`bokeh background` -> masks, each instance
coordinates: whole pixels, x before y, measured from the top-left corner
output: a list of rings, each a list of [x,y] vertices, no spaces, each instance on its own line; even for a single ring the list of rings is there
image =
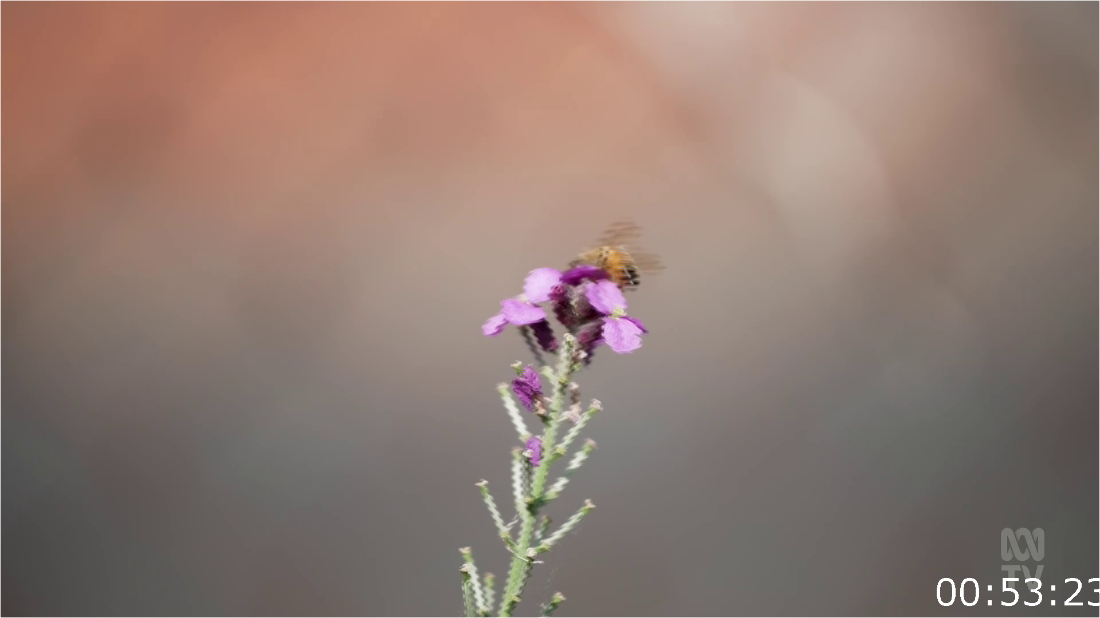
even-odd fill
[[[567,596],[561,615],[1095,613],[1093,608],[1001,608],[940,608],[933,592],[941,576],[999,585],[1001,528],[1043,527],[1047,537],[1044,580],[1098,574],[1097,228],[1097,3],[535,4],[175,4],[3,4],[3,610],[4,614],[455,615],[461,611],[458,546],[472,545],[482,569],[504,574],[507,561],[473,483],[484,477],[506,503],[509,451],[516,439],[493,389],[528,352],[514,332],[489,340],[478,329],[532,267],[562,265],[618,217],[633,216],[668,267],[629,299],[652,333],[633,356],[602,352],[578,381],[606,407],[589,431],[600,447],[551,512],[565,516],[588,497],[599,507],[534,573],[522,611],[529,614],[556,589]]]

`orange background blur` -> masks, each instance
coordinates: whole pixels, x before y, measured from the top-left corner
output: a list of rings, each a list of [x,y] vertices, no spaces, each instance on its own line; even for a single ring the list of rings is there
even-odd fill
[[[473,484],[484,477],[506,505],[509,451],[516,439],[493,388],[527,352],[515,333],[485,339],[478,327],[536,266],[562,266],[614,219],[632,215],[669,268],[630,296],[630,311],[652,330],[640,352],[626,357],[603,350],[578,382],[606,407],[589,432],[601,445],[552,512],[563,517],[589,497],[599,508],[535,570],[521,611],[531,613],[557,589],[568,598],[559,615],[958,614],[934,601],[940,577],[999,583],[1002,527],[1046,529],[1045,578],[1096,577],[1098,508],[1097,293],[1097,7],[1096,3],[195,4],[4,3],[3,8],[3,502],[4,614],[255,614],[452,615],[461,611],[458,546],[472,545],[481,569],[505,574],[506,555]],[[1018,607],[1031,616],[1075,610]]]

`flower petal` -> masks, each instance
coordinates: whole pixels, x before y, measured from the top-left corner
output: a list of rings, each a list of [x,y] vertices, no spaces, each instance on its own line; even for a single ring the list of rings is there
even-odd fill
[[[622,292],[616,284],[608,280],[602,280],[588,287],[586,293],[586,297],[590,304],[601,313],[605,315],[611,315],[616,309],[625,310],[627,303],[625,298]]]
[[[482,329],[483,334],[487,336],[495,336],[501,334],[508,323],[508,321],[502,313],[494,315],[483,324]]]
[[[524,295],[529,302],[534,303],[540,303],[549,300],[553,288],[561,282],[562,273],[556,269],[550,268],[539,268],[531,271],[525,280],[524,291]]]
[[[605,318],[602,331],[602,335],[605,342],[612,350],[619,354],[630,353],[641,347],[642,343],[641,335],[642,331],[633,321],[617,318]]]
[[[530,325],[532,331],[536,340],[544,351],[551,353],[557,351],[558,345],[553,330],[548,321],[542,320]]]
[[[639,320],[630,316],[623,315],[621,319],[627,320],[633,323],[644,333],[648,334],[649,331],[645,328],[644,324]]]
[[[516,299],[507,299],[501,302],[502,310],[502,314],[511,324],[518,325],[527,325],[537,322],[546,318],[546,312],[541,308],[526,302]]]
[[[532,411],[534,407],[534,401],[537,396],[529,384],[522,379],[518,378],[511,383],[512,390],[514,394],[527,411]]]
[[[607,272],[600,268],[595,266],[584,264],[571,269],[561,274],[561,282],[567,285],[574,286],[586,280],[595,281],[608,278]]]
[[[532,391],[541,394],[541,381],[538,373],[531,365],[527,365],[519,379],[528,384]]]

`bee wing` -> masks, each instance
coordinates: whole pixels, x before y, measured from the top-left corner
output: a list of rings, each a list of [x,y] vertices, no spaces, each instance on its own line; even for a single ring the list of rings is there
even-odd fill
[[[620,246],[627,245],[639,238],[641,234],[641,227],[629,219],[625,219],[612,223],[597,241],[597,246]]]
[[[626,248],[634,262],[637,269],[643,273],[652,274],[664,269],[660,259],[657,255],[643,250],[638,243],[643,228],[628,218],[612,223],[597,242],[602,246],[622,246]]]
[[[646,274],[655,274],[665,268],[660,259],[656,254],[645,252],[631,252],[630,254],[639,272]]]

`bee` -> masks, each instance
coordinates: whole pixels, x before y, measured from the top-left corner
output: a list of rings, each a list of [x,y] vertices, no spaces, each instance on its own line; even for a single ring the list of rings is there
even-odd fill
[[[656,255],[640,251],[635,244],[641,233],[641,228],[631,220],[622,220],[612,224],[596,242],[594,247],[581,253],[577,258],[570,263],[571,268],[584,264],[595,266],[605,271],[613,282],[625,290],[635,289],[639,285],[641,274],[654,274],[664,268]]]

